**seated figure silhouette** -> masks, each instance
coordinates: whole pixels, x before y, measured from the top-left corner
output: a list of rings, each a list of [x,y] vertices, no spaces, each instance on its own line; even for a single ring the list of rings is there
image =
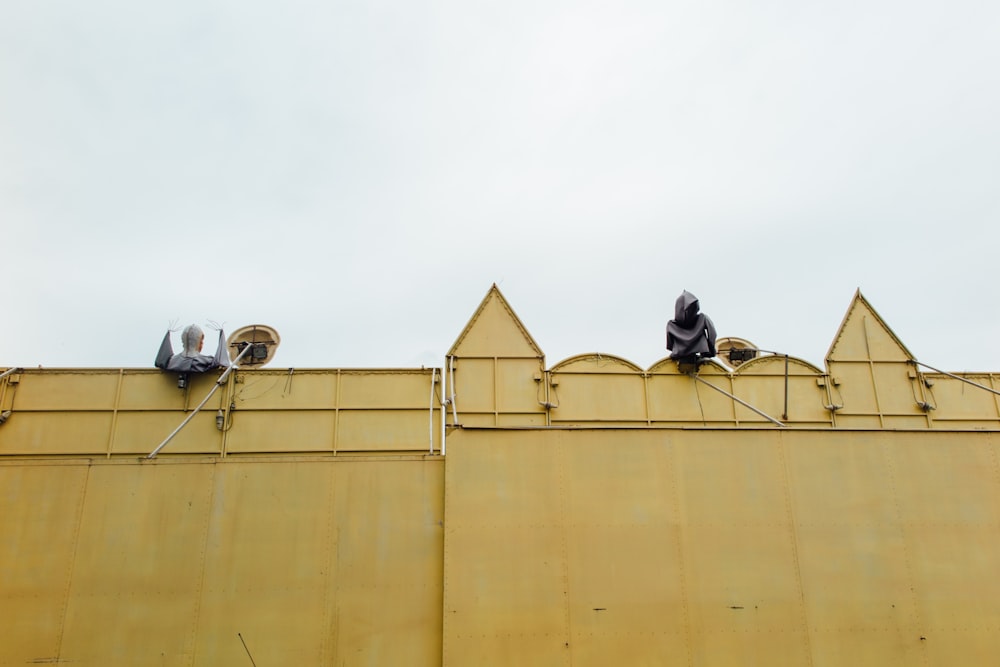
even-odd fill
[[[223,332],[220,328],[218,348],[214,357],[200,353],[204,342],[204,333],[198,325],[192,324],[183,329],[181,336],[183,351],[174,355],[171,343],[169,329],[165,335],[154,363],[156,367],[164,370],[185,373],[201,373],[217,368],[229,366],[225,351],[225,341]]]
[[[716,356],[716,331],[713,323],[707,315],[699,312],[699,300],[685,289],[675,302],[675,319],[668,321],[666,347],[671,353],[669,357],[683,363],[693,363]]]

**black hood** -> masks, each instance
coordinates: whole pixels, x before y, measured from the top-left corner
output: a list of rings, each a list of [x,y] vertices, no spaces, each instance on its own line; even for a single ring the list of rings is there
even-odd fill
[[[681,326],[691,326],[695,321],[700,309],[698,297],[685,290],[677,299],[675,303],[675,316],[674,320]]]

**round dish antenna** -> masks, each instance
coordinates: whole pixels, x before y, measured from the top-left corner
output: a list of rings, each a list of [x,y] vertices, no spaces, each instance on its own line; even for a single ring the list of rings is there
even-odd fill
[[[716,346],[718,357],[724,359],[731,367],[735,368],[739,366],[743,363],[757,357],[760,351],[753,343],[744,339],[735,337],[718,338]]]
[[[248,345],[253,348],[241,358],[240,366],[260,367],[268,363],[272,358],[280,342],[280,337],[274,328],[259,324],[242,327],[231,334],[227,340],[227,344],[230,360],[235,361]]]

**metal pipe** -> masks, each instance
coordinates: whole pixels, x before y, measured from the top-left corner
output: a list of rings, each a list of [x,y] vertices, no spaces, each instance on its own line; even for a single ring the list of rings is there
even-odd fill
[[[442,400],[440,405],[441,413],[441,441],[440,454],[445,457],[446,454],[446,425],[447,409],[446,402]],[[445,379],[444,370],[442,367],[442,397],[444,393],[444,381]]]
[[[453,426],[458,426],[456,399],[454,372],[454,356],[452,355],[449,359],[451,383],[450,384],[451,391],[450,400],[452,406],[453,416]]]
[[[758,353],[766,353],[774,355],[780,355],[784,356],[784,398],[783,419],[788,420],[789,389],[789,355],[786,353],[781,353],[776,351],[759,348],[747,348],[755,350]]]
[[[162,448],[181,431],[205,405],[219,387],[223,385],[232,371],[238,369],[237,365],[248,352],[253,348],[253,344],[248,344],[233,362],[219,378],[208,394],[183,422],[171,433],[148,455],[144,458],[149,459],[154,458]]]
[[[961,381],[971,385],[985,390],[996,395],[1000,395],[1000,391],[998,391],[967,379],[951,373],[933,367],[917,360],[912,360],[912,363],[925,367],[931,370]]]
[[[433,455],[434,451],[433,444],[434,431],[433,426],[434,408],[433,403],[435,392],[436,368],[432,368],[432,377],[430,385],[429,417],[429,454]]]
[[[23,368],[17,367],[13,367],[4,372],[0,375],[0,379],[6,378],[8,376],[12,374],[17,373],[23,372]]]
[[[785,427],[785,424],[771,417],[765,413],[746,402],[718,387],[712,384],[692,373],[691,372],[690,377],[704,384],[729,397],[745,407],[749,409],[780,427]]]
[[[784,369],[785,373],[784,382],[784,406],[783,419],[788,420],[789,385],[789,356],[785,353],[785,360]]]

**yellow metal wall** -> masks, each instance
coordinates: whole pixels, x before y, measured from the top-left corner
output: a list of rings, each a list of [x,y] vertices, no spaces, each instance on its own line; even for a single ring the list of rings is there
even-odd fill
[[[173,459],[142,464],[132,461],[0,461],[0,601],[0,665],[67,663],[82,665],[250,665],[244,641],[257,665],[440,665],[443,459],[414,457],[372,459],[287,458]]]
[[[697,380],[667,358],[644,370],[619,356],[580,354],[547,368],[540,348],[494,286],[450,350],[442,369],[238,370],[154,462],[143,459],[211,389],[219,374],[195,375],[188,390],[178,390],[174,374],[142,369],[31,369],[0,377],[0,665],[248,665],[349,665],[912,665],[992,665],[1000,651],[1000,451],[1000,397],[942,373],[927,373],[860,294],[856,295],[826,357],[826,372],[798,359],[764,355],[733,370],[714,362],[699,367]],[[982,372],[968,377],[991,389],[1000,388],[998,375]],[[778,427],[733,396],[782,421]]]
[[[995,435],[982,433],[745,429],[465,429],[451,435],[447,457],[398,457],[177,457],[145,463],[127,459],[8,459],[0,462],[0,618],[0,665],[70,662],[81,665],[249,665],[241,636],[257,664],[374,665],[553,665],[926,665],[989,664],[1000,652],[1000,468]]]
[[[1000,561],[1000,471],[995,437],[975,433],[784,431],[656,431],[628,429],[501,433],[485,430],[466,430],[449,440],[446,485],[443,640],[444,664],[575,665],[972,665],[992,664],[1000,653],[1000,583],[994,573]]]

